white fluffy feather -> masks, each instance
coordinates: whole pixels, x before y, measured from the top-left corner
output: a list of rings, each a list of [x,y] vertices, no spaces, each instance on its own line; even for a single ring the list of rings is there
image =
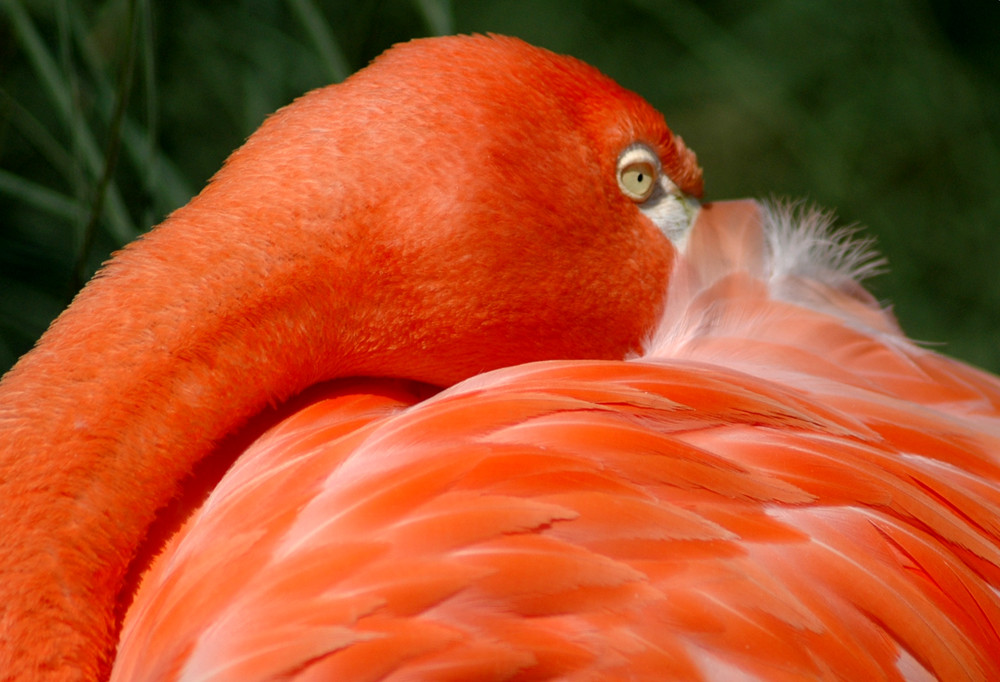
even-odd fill
[[[696,238],[675,264],[660,325],[647,345],[646,356],[680,357],[686,344],[699,338],[720,334],[752,339],[752,328],[789,319],[796,309],[786,305],[760,306],[762,299],[829,314],[866,333],[903,338],[890,311],[882,307],[860,282],[883,271],[887,261],[874,250],[872,237],[859,237],[857,226],[836,227],[832,214],[801,202],[768,201],[759,203],[759,225],[749,230],[737,225],[711,225],[714,237],[699,243]]]
[[[768,249],[767,266],[769,281],[777,285],[791,277],[804,277],[838,288],[848,285],[859,285],[864,280],[883,272],[887,262],[874,248],[873,237],[858,236],[860,228],[856,226],[836,227],[833,213],[800,202],[770,201],[762,204],[763,227]]]

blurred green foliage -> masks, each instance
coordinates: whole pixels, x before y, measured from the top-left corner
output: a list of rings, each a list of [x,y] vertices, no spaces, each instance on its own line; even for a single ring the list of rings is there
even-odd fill
[[[585,59],[651,101],[700,156],[711,199],[751,196],[803,197],[837,211],[842,221],[865,224],[891,262],[891,271],[869,284],[879,298],[891,303],[909,335],[994,371],[1000,370],[1000,239],[1000,32],[1000,3],[996,0],[707,0],[454,0],[253,0],[207,3],[191,0],[0,0],[0,371],[22,354],[108,253],[157,222],[196,191],[266,115],[307,90],[340,79],[395,42],[439,32],[495,32],[516,35],[536,44]]]

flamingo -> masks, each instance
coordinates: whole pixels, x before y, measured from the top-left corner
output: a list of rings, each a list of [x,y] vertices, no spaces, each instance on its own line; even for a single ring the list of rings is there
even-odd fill
[[[269,118],[191,203],[114,258],[0,383],[0,676],[8,680],[775,679],[1000,679],[1000,379],[913,344],[859,282],[881,264],[868,246],[814,210],[750,201],[698,204],[703,182],[695,157],[645,101],[578,61],[498,35],[419,40],[393,48],[346,82],[310,93]]]

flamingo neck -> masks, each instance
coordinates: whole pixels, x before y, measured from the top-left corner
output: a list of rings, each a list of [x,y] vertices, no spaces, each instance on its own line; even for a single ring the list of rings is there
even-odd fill
[[[362,373],[393,355],[364,330],[395,313],[365,308],[365,284],[347,274],[366,270],[356,267],[358,254],[346,249],[322,260],[322,274],[303,271],[317,267],[315,258],[293,257],[274,262],[248,230],[238,244],[218,237],[235,226],[185,208],[135,247],[130,247],[88,287],[27,356],[4,379],[0,389],[0,521],[5,532],[0,557],[0,679],[101,679],[106,675],[117,632],[115,606],[128,566],[156,513],[177,492],[178,484],[218,442],[258,412],[325,378]],[[193,221],[208,224],[196,244],[183,235]],[[228,289],[239,293],[234,297],[221,297]]]

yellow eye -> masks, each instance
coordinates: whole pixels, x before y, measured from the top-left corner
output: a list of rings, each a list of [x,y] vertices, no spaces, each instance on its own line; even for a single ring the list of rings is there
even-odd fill
[[[626,149],[619,157],[617,171],[617,178],[620,189],[627,196],[634,201],[641,202],[649,198],[655,189],[658,177],[659,160],[649,148],[642,145],[633,145]]]
[[[651,164],[644,162],[637,162],[622,168],[619,175],[619,181],[622,191],[632,199],[640,201],[647,199],[653,189],[655,177],[655,170]]]

